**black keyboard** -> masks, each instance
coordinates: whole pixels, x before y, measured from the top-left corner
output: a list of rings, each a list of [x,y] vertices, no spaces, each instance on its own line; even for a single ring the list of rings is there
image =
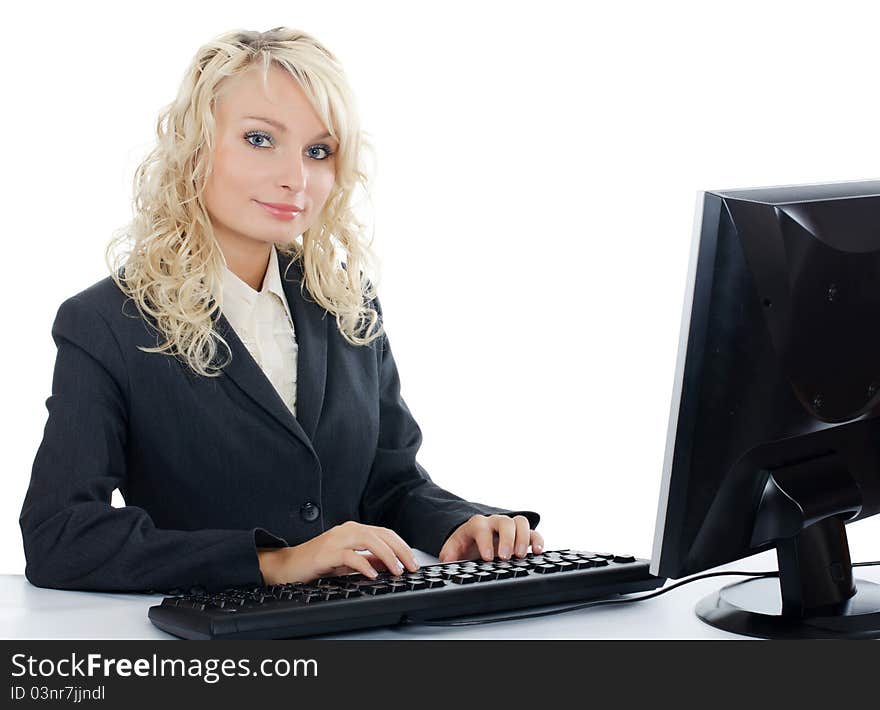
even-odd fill
[[[219,592],[172,596],[149,608],[149,620],[158,628],[185,639],[258,639],[291,638],[396,625],[408,619],[434,620],[591,599],[648,590],[662,586],[666,579],[650,575],[648,561],[629,556],[574,550],[558,550],[519,558],[452,562],[422,566],[417,572],[394,575],[386,571],[373,580],[361,574],[323,578],[307,583],[298,582],[265,586],[231,587]]]

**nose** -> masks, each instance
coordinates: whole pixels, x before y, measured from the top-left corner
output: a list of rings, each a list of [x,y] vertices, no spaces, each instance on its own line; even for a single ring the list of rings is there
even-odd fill
[[[286,168],[282,182],[290,191],[295,193],[304,192],[307,187],[307,170],[304,158],[300,158],[291,160],[286,164]]]

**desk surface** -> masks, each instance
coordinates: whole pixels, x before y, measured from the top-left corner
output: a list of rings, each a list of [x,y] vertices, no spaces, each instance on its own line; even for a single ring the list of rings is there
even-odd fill
[[[723,639],[745,638],[716,629],[699,620],[693,610],[699,600],[725,585],[746,578],[730,576],[710,578],[690,583],[658,597],[641,602],[584,609],[553,616],[464,627],[403,626],[321,636],[322,639]],[[161,602],[163,595],[66,591],[34,587],[21,575],[0,575],[0,638],[9,639],[177,639],[152,625],[147,616],[149,607]],[[769,551],[713,570],[767,571],[776,569],[775,552]],[[855,568],[856,578],[880,582],[880,566]],[[437,559],[416,551],[419,564],[436,563]]]

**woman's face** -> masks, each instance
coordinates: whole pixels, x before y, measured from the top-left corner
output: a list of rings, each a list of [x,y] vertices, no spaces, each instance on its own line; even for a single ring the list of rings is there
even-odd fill
[[[326,129],[295,79],[277,65],[271,65],[267,80],[267,92],[263,89],[260,71],[256,67],[243,74],[225,79],[215,106],[216,138],[213,170],[205,187],[205,202],[216,235],[225,253],[246,254],[276,242],[291,242],[313,224],[320,214],[334,184],[337,141],[329,137]],[[293,218],[276,216],[259,202],[282,203],[302,208]],[[269,119],[281,125],[273,125],[254,117]]]

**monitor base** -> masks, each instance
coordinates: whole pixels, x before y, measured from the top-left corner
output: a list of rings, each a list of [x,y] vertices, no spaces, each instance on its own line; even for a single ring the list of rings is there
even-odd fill
[[[728,585],[701,600],[695,608],[696,615],[707,624],[732,633],[767,639],[865,639],[880,638],[880,584],[858,579],[854,580],[856,592],[837,614],[802,616],[783,616],[779,578],[772,577],[751,579]]]

